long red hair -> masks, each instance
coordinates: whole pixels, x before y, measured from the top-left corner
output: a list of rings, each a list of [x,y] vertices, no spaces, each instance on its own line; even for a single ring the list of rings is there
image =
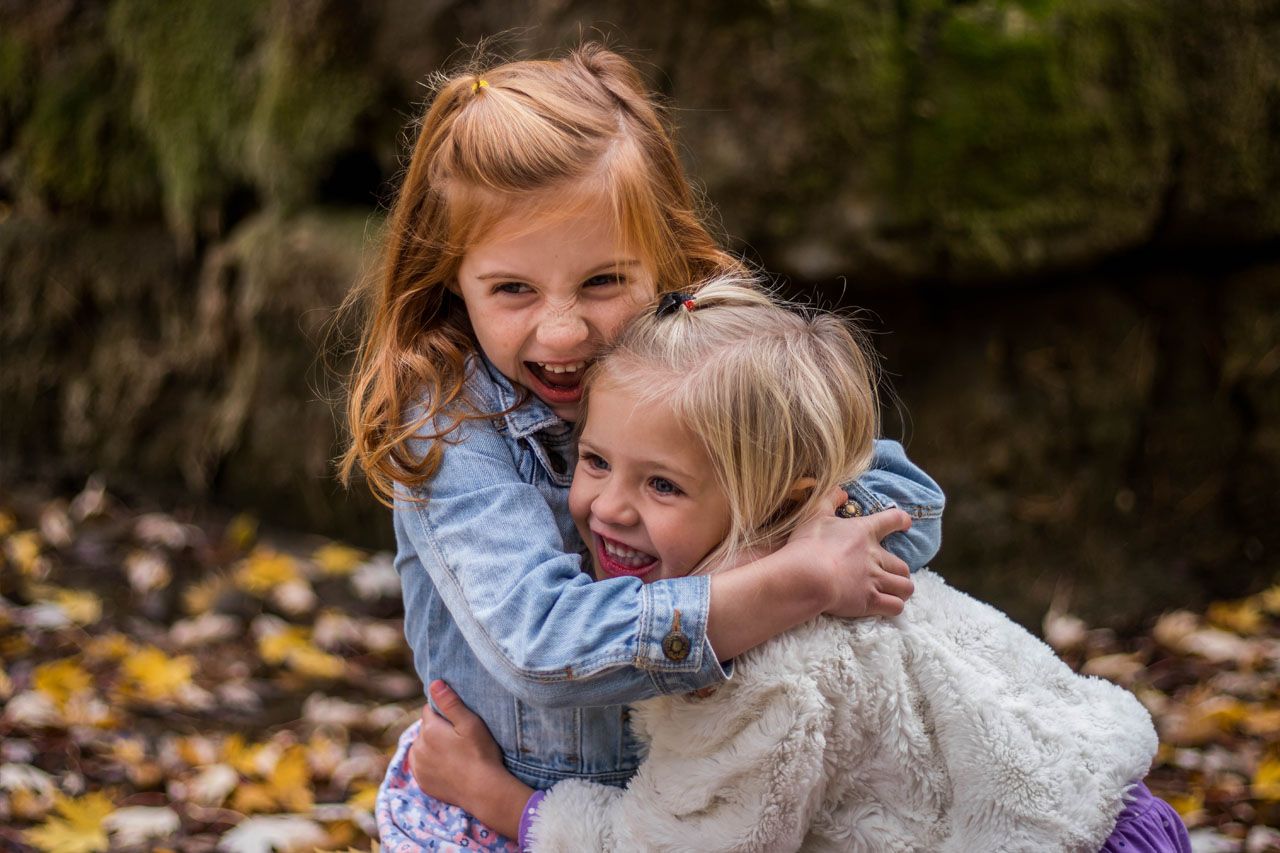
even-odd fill
[[[403,488],[419,487],[435,473],[447,437],[465,419],[490,416],[470,408],[463,392],[466,359],[476,348],[464,306],[448,289],[469,246],[515,204],[539,204],[542,197],[561,210],[566,195],[606,202],[628,247],[650,264],[659,292],[681,288],[719,272],[740,270],[739,262],[720,248],[703,223],[663,114],[632,63],[598,44],[586,44],[555,60],[517,61],[442,78],[419,126],[413,152],[388,224],[380,273],[351,295],[349,303],[363,306],[363,329],[347,405],[351,442],[339,464],[344,484],[359,467],[376,497],[389,504]],[[408,448],[411,440],[428,440],[428,451],[416,457]]]

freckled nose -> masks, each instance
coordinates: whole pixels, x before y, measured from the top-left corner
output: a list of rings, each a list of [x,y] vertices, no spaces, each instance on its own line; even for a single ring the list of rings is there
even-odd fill
[[[582,343],[588,336],[588,327],[583,318],[575,311],[570,310],[547,315],[539,325],[537,333],[538,342],[549,347],[566,348]]]

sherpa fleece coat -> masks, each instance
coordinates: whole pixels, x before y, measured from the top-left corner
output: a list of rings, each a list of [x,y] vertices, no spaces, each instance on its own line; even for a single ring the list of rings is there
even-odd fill
[[[1158,743],[1149,715],[1131,693],[1106,681],[1075,675],[1047,646],[997,610],[956,590],[930,571],[913,574],[916,590],[899,618],[845,621],[825,617],[805,624],[740,657],[732,680],[707,696],[661,697],[636,704],[631,718],[649,753],[626,790],[574,780],[561,781],[543,799],[530,833],[533,851],[942,851],[946,853],[1097,851],[1111,832],[1130,784],[1145,777]]]

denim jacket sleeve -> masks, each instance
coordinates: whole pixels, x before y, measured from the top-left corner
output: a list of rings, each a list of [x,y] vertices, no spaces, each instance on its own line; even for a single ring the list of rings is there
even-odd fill
[[[885,548],[908,564],[913,572],[925,566],[938,553],[941,543],[941,523],[945,500],[942,490],[932,478],[908,459],[902,445],[897,441],[882,439],[875,442],[874,454],[870,469],[845,489],[866,515],[894,507],[904,510],[911,516],[912,526],[908,531],[891,533],[884,541]]]
[[[406,601],[424,601],[437,594],[478,660],[506,690],[527,703],[549,707],[616,704],[668,693],[681,693],[722,682],[726,676],[705,636],[711,584],[705,575],[644,584],[632,577],[595,582],[580,570],[581,556],[569,553],[546,497],[520,474],[510,444],[490,420],[470,420],[451,436],[438,470],[427,488],[396,502],[395,522],[401,553],[396,560]],[[429,624],[407,630],[420,673],[431,652]],[[663,653],[663,642],[676,623],[689,641],[687,656],[673,660]]]

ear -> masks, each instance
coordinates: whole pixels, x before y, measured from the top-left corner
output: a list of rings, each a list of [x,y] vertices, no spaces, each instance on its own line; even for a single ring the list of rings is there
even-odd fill
[[[787,494],[787,500],[799,502],[804,500],[808,497],[808,493],[813,489],[817,482],[815,478],[811,477],[802,477],[793,482]]]
[[[455,276],[446,282],[445,285],[446,289],[457,297],[461,298],[462,294],[461,295],[460,287]]]

